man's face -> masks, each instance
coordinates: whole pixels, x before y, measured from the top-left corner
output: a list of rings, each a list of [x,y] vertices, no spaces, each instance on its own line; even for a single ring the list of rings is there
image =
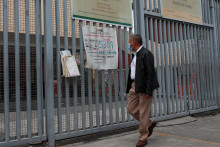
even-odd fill
[[[135,52],[135,48],[136,44],[134,40],[131,38],[129,39],[130,47],[131,47],[133,52]]]

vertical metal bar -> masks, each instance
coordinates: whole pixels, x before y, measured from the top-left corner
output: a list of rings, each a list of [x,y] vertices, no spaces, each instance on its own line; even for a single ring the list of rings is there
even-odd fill
[[[212,59],[212,65],[213,79],[214,87],[213,85],[214,89],[214,104],[217,104],[218,100],[217,93],[218,87],[216,87],[216,79],[217,81],[216,72],[216,63],[214,57],[215,59],[215,55],[213,54],[215,54],[215,50],[214,45],[215,47],[214,43],[213,38],[214,35],[212,34],[214,33],[213,28],[210,32],[211,47],[211,52],[213,61]]]
[[[199,95],[198,90],[199,92],[198,81],[198,74],[197,67],[198,69],[197,55],[196,53],[198,49],[197,42],[197,37],[196,33],[197,34],[196,30],[197,26],[192,26],[191,31],[192,33],[191,38],[195,39],[194,40],[194,47],[192,51],[192,55],[194,58],[193,57],[194,66],[193,71],[194,69],[194,78],[193,76],[194,80],[195,94],[195,107],[192,109],[196,109],[198,106],[198,99]]]
[[[3,32],[4,52],[3,56],[4,60],[4,119],[5,127],[4,125],[5,141],[8,142],[9,142],[10,129],[9,126],[9,93],[9,74],[8,74],[9,69],[8,62],[9,64],[8,53],[8,15],[7,10],[8,12],[8,7],[7,0],[4,0],[3,3]]]
[[[216,32],[217,30],[216,35],[216,40],[219,40],[220,38],[220,10],[219,12],[220,6],[220,1],[216,1],[217,8],[216,9],[217,13],[216,11],[217,17],[216,15],[217,20],[215,24],[216,24]],[[220,53],[220,42],[216,42],[216,47],[218,48],[217,53],[218,53],[217,64],[217,68],[218,66],[217,71],[217,75],[219,75],[220,73],[220,59],[219,61]],[[217,101],[219,108],[220,106],[220,85],[218,82],[217,86],[218,92],[217,96],[218,94],[218,101]],[[211,11],[211,17],[212,15],[212,9]],[[219,76],[218,79],[219,80],[220,80]]]
[[[129,28],[129,38],[132,34],[132,28]],[[130,52],[130,59],[128,63],[129,64],[132,58],[132,52]],[[131,118],[129,117],[131,117],[129,113],[128,115],[128,119],[130,122]],[[130,65],[127,66],[130,67]]]
[[[129,39],[132,34],[133,34],[132,29],[131,27],[129,30]],[[132,51],[130,51],[130,61],[132,58]]]
[[[106,94],[105,87],[105,70],[102,70],[101,73],[101,78],[102,92],[102,118],[103,122],[102,120],[104,126],[106,126],[106,96],[105,92]]]
[[[76,44],[76,24],[75,26],[76,20],[74,19],[72,19],[72,52],[76,59],[77,56],[76,51],[77,51]]]
[[[40,11],[39,12],[40,15],[39,20],[40,25],[41,23],[40,28],[40,56],[41,54],[40,59],[40,64],[41,68],[40,71],[41,87],[41,92],[42,90],[41,95],[41,113],[40,111],[42,118],[43,116],[43,110],[45,105],[44,96],[43,90],[44,88],[43,81],[44,83],[43,76],[43,55],[42,51],[43,53],[42,44],[43,44],[42,41],[42,19],[41,21],[42,17],[42,5],[41,7],[42,3],[42,0],[39,0],[39,7]],[[44,118],[41,119],[42,129],[43,134],[44,132]]]
[[[32,122],[31,117],[32,119],[31,113],[32,115],[31,110],[31,67],[30,62],[31,64],[30,57],[30,32],[29,15],[29,0],[25,0],[25,13],[26,11],[25,16],[25,34],[26,50],[26,87],[27,103],[27,125],[28,133],[28,137],[31,138],[32,132]]]
[[[200,34],[201,36],[200,32],[201,34],[200,29],[200,27],[197,27],[197,35],[196,33],[197,37],[197,42],[198,52],[196,52],[197,56],[198,66],[198,85],[199,93],[198,91],[199,97],[198,96],[199,100],[199,108],[202,108],[202,102],[201,104],[203,97],[203,91],[201,83],[203,82],[201,81],[202,75],[202,70],[201,65],[202,67],[201,62],[201,46],[200,42],[201,44],[200,40],[201,42],[201,38]]]
[[[21,139],[21,125],[20,108],[20,59],[19,39],[19,1],[15,0],[14,0],[15,6],[14,12],[15,20],[15,72],[16,88],[16,135],[18,140]]]
[[[208,102],[209,106],[212,106],[212,97],[213,99],[212,92],[213,88],[212,86],[212,82],[211,75],[212,77],[211,70],[211,66],[210,62],[211,64],[210,60],[211,62],[210,52],[210,48],[209,33],[209,28],[206,28],[206,47],[207,61],[206,60],[207,64],[206,62],[207,66],[207,71],[206,71],[208,76],[207,78],[209,86],[208,84]]]
[[[217,40],[219,40],[220,38],[220,10],[219,12],[220,6],[220,1],[216,1],[216,10],[215,8],[216,12],[216,16],[217,20],[216,23],[217,29],[216,27],[217,33],[216,32]],[[220,48],[220,44],[220,42],[217,42],[217,47]],[[219,69],[219,74],[220,72],[220,67]],[[220,52],[220,49],[219,50],[218,52]],[[212,10],[211,13],[212,15]]]
[[[138,21],[138,25],[137,23],[138,27],[138,32],[136,32],[142,36],[142,38],[144,47],[145,45],[146,47],[145,32],[145,28],[144,23],[145,25],[144,18],[144,6],[143,1],[138,1],[138,6],[137,4],[138,8],[138,19],[139,17]]]
[[[187,26],[187,30],[186,34],[187,34],[188,45],[188,49],[186,55],[186,57],[187,55],[189,59],[188,60],[188,65],[189,63],[187,76],[188,86],[187,84],[188,88],[188,98],[189,110],[193,109],[194,103],[194,94],[193,79],[193,73],[192,69],[193,65],[192,61],[191,57],[192,59],[192,54],[191,54],[193,46],[193,44],[191,44],[191,40],[194,38],[190,38],[190,34],[194,33],[192,32],[190,32],[190,30],[192,26],[188,24]]]
[[[216,5],[215,9],[216,11],[215,15],[216,13],[215,17],[218,19],[211,22],[217,24],[215,25],[216,33],[215,31],[216,36],[215,34],[216,38],[216,41],[220,39],[220,10],[219,12],[220,6],[220,1],[216,1]],[[220,59],[219,61],[220,53],[220,42],[218,42],[220,41],[216,42],[217,52],[216,50],[217,54],[217,75],[219,75],[220,73]],[[218,97],[218,101],[217,101],[219,108],[220,106],[220,85],[217,81],[218,85],[217,83],[218,95],[217,93]],[[211,10],[214,8],[212,6],[213,2],[211,2],[210,8],[212,8],[210,11],[211,11],[211,16],[211,20],[215,18],[212,17],[214,14],[214,10]],[[220,80],[219,76],[218,78],[218,82]]]
[[[203,5],[204,17],[204,21],[205,23],[209,23],[208,20],[207,16],[208,18],[207,5],[207,0],[203,0]]]
[[[195,45],[194,56],[195,54],[194,58],[195,56],[195,62],[196,66],[195,64],[196,76],[195,74],[196,78],[195,76],[196,87],[199,89],[196,91],[197,96],[198,96],[195,101],[196,105],[196,108],[198,108],[198,99],[201,98],[200,95],[201,97],[200,92],[200,87],[199,74],[199,70],[198,55],[198,49],[197,34],[197,26],[194,27],[194,31]]]
[[[107,70],[108,74],[108,81],[107,79],[108,83],[108,87],[107,85],[108,89],[108,96],[109,102],[108,100],[109,110],[109,116],[108,114],[109,118],[109,122],[111,126],[113,123],[113,115],[112,111],[113,107],[112,102],[112,70],[110,69]],[[106,26],[106,28],[108,29],[109,35],[110,33],[110,28],[108,23]]]
[[[161,75],[161,68],[159,63],[160,55],[159,57],[159,52],[158,37],[159,37],[158,34],[158,19],[156,19],[154,20],[155,34],[154,33],[155,37],[156,51],[156,57],[157,69],[157,73],[158,79],[160,86],[161,86],[162,86]],[[161,87],[158,89],[159,96],[158,94],[159,98],[159,115],[162,116],[162,103],[161,99],[162,87]],[[157,116],[158,116],[157,112],[156,115]]]
[[[199,52],[200,54],[199,58],[200,62],[200,73],[201,77],[200,75],[201,81],[201,91],[202,95],[201,100],[201,107],[206,107],[205,100],[205,84],[206,84],[204,76],[205,72],[204,74],[204,66],[205,68],[204,63],[204,58],[203,54],[204,44],[204,32],[202,26],[200,29],[200,45],[199,43],[200,47],[200,52]]]
[[[207,28],[204,28],[204,45],[205,45],[204,49],[205,65],[206,66],[204,72],[206,73],[205,77],[206,81],[206,106],[210,106],[210,97],[211,99],[210,90],[211,92],[210,88],[210,84],[209,77],[212,75],[209,75],[209,69],[210,71],[209,66],[209,53],[208,48],[209,50],[208,43],[207,32]]]
[[[74,130],[77,131],[78,131],[78,98],[77,83],[78,79],[79,78],[75,77],[73,79],[73,83],[74,99]],[[72,21],[72,52],[75,57],[76,57],[76,49],[77,51],[76,46],[76,27],[75,25],[76,21],[74,18]]]
[[[162,97],[166,99],[166,102],[168,114],[171,114],[170,98],[170,79],[168,67],[168,56],[167,41],[167,22],[165,21],[163,21],[163,35],[164,47],[165,57],[164,55],[165,59],[165,83],[166,95]]]
[[[155,56],[155,52],[154,41],[154,36],[153,29],[154,31],[153,24],[153,20],[154,19],[150,18],[150,32],[151,46],[151,50],[153,55]],[[158,115],[157,114],[157,103],[156,92],[154,95],[154,116]],[[152,108],[151,106],[151,113],[153,113]],[[146,34],[146,36],[149,36],[149,34]],[[149,40],[146,41],[149,43]],[[153,116],[153,114],[150,115]]]
[[[203,87],[204,98],[203,102],[205,104],[202,106],[206,107],[208,106],[207,103],[207,98],[208,100],[207,93],[207,82],[208,76],[205,74],[207,73],[206,70],[207,66],[206,65],[206,60],[207,54],[205,52],[206,48],[207,50],[205,40],[206,39],[205,36],[205,30],[204,26],[201,30],[201,34],[202,32],[201,36],[202,48],[201,47],[202,61],[202,72],[203,78],[202,76],[203,85],[202,83]]]
[[[46,51],[46,47],[44,44],[44,50],[43,48],[44,54],[43,52],[44,58],[44,63],[43,62],[42,65],[44,64],[44,65],[43,69],[44,68],[42,71],[43,79],[45,82],[43,82],[44,86],[43,90],[46,92],[44,92],[45,94],[45,100],[46,98],[46,93],[47,89],[46,85],[47,79],[46,80],[47,76],[46,78],[47,71],[47,67],[46,63],[47,65],[46,58],[47,58],[46,55],[47,49]],[[44,21],[43,19],[44,27],[43,27],[44,29],[44,42],[48,41],[47,40],[46,36],[47,34],[47,28],[44,28],[46,27],[46,23],[45,18],[46,20],[46,13],[45,15],[46,10],[45,10],[46,8],[45,3],[46,5],[45,1],[41,0],[44,2],[43,5],[43,11],[44,19],[43,17]],[[46,118],[46,126],[45,128],[47,129],[46,134],[50,128],[47,127],[48,122],[47,121],[48,121],[47,118],[47,111],[46,112],[45,116]],[[47,105],[48,105],[47,103],[47,99],[45,102],[45,109],[47,110]]]
[[[152,48],[148,48],[146,49],[150,49],[153,55],[154,55],[154,43],[153,39],[154,41],[153,34],[153,18],[150,18],[150,30],[149,28],[150,32],[147,33],[150,33],[151,47]],[[149,36],[149,34],[146,35]],[[147,41],[149,42],[148,39]]]
[[[176,44],[177,40],[176,42],[177,39],[175,37],[175,33],[174,28],[175,30],[175,25],[173,21],[171,25],[172,31],[171,29],[172,33],[172,39],[173,53],[174,68],[174,78],[175,84],[174,82],[175,88],[176,102],[176,112],[179,112],[179,108],[178,95],[178,86],[177,79],[178,81],[177,76],[177,61],[176,48],[177,50]]]
[[[178,87],[179,85],[178,91],[179,89],[178,93],[179,92],[180,109],[181,112],[183,112],[182,103],[182,88],[181,79],[182,81],[181,74],[181,62],[180,64],[181,60],[180,51],[179,47],[180,49],[179,44],[179,34],[180,36],[179,31],[179,23],[176,23],[176,29],[175,27],[176,31],[176,43],[177,57],[178,72],[178,79],[177,79],[179,83]]]
[[[136,19],[138,19],[138,15],[136,14],[138,14],[137,5],[137,0],[133,0],[133,10],[134,24],[134,32],[137,33],[137,24],[138,20]]]
[[[99,127],[100,127],[100,109],[99,106],[100,108],[99,103],[99,83],[98,70],[95,70],[95,89],[96,103],[96,126]],[[98,25],[94,22],[93,25],[94,26]]]
[[[158,0],[158,13],[162,14],[161,13],[162,10],[161,9],[161,0]]]
[[[184,74],[186,75],[186,79],[185,84],[186,82],[186,87],[184,88],[188,88],[186,90],[185,97],[186,95],[186,101],[185,106],[187,107],[184,107],[188,109],[186,110],[185,108],[185,112],[186,111],[190,110],[190,90],[189,75],[189,59],[190,57],[188,53],[189,49],[187,46],[187,42],[189,45],[189,41],[186,36],[187,32],[187,25],[185,24],[183,24],[183,32],[184,48],[185,52],[184,56],[186,71]]]
[[[80,38],[80,66],[81,70],[80,68],[81,72],[81,93],[82,105],[81,103],[82,107],[82,127],[84,131],[86,128],[86,120],[85,105],[85,81],[84,66],[84,56],[83,41],[83,34],[82,30],[83,22],[81,19],[79,22]]]
[[[204,9],[205,11],[204,6],[204,0],[201,0],[201,4],[202,14],[202,18],[204,24],[205,22],[205,16]]]
[[[100,127],[100,113],[99,110],[100,112],[99,105],[99,80],[98,75],[99,77],[98,73],[99,75],[98,70],[95,70],[95,80],[96,78],[95,82],[96,96],[96,123],[97,127]]]
[[[66,108],[66,129],[69,134],[70,130],[70,106],[69,103],[70,105],[69,101],[70,103],[69,98],[70,100],[69,95],[69,79],[67,78],[65,78],[65,88],[66,102],[66,106],[65,104]],[[64,9],[63,15],[64,31],[64,49],[67,50],[68,50],[68,26],[67,11],[67,0],[64,0],[63,3],[63,11]]]
[[[182,73],[183,79],[182,77],[183,83],[183,91],[184,105],[184,110],[186,111],[188,110],[187,106],[186,93],[186,81],[185,72],[186,74],[185,69],[186,62],[185,64],[186,61],[184,61],[185,57],[185,55],[183,43],[183,31],[182,24],[180,24],[180,44],[181,58],[181,63],[182,71],[183,75]]]
[[[129,28],[125,27],[124,28],[124,42],[125,56],[125,89],[124,87],[125,94],[126,92],[126,88],[127,84],[128,80],[127,82],[129,72],[128,59],[128,41],[127,36],[128,32],[127,29]],[[126,107],[128,104],[128,95],[126,94]],[[127,121],[130,121],[129,114],[127,110]]]
[[[98,70],[95,70],[95,82],[96,96],[96,123],[97,127],[100,127],[100,115],[99,100],[99,81],[98,74]]]
[[[206,23],[209,24],[210,23],[209,20],[209,13],[208,10],[209,12],[208,8],[209,10],[208,4],[209,6],[209,2],[208,1],[210,0],[205,0],[205,5],[204,9],[205,7],[206,17]]]
[[[113,111],[112,98],[112,71],[110,70],[108,70],[108,85],[109,99],[109,114],[110,124],[113,125],[113,114],[112,109]]]
[[[118,81],[119,81],[118,77],[119,73],[117,72],[120,70],[117,69],[113,71],[114,73],[114,80],[115,94],[115,107],[116,119],[116,123],[119,124],[119,96],[118,98],[119,94],[119,90]],[[117,27],[113,25],[112,27],[115,28]]]
[[[114,80],[115,94],[115,109],[116,113],[115,111],[116,115],[116,123],[119,124],[119,111],[118,96],[119,95],[118,88],[118,70],[117,68],[114,72]]]
[[[149,7],[151,13],[152,11],[152,0],[148,0],[149,2]]]
[[[36,10],[35,8],[36,18],[36,62],[37,82],[37,98],[38,120],[38,133],[40,137],[43,133],[42,124],[43,126],[42,121],[43,117],[42,116],[42,96],[41,79],[41,48],[41,41],[40,43],[41,38],[40,29],[41,31],[40,25],[41,27],[40,19],[41,15],[40,14],[40,4],[39,0],[36,0],[35,2]]]
[[[99,74],[98,70],[95,70],[95,86],[96,100],[96,126],[99,127],[100,127],[100,111],[99,96]],[[98,24],[94,23],[92,24],[95,26]]]
[[[159,8],[157,6],[156,0],[152,1],[154,2],[154,12],[157,13],[157,10],[155,9]]]
[[[106,125],[106,101],[105,86],[105,70],[101,70],[101,78],[102,92],[102,122],[105,127]],[[99,24],[100,27],[103,27],[103,24]]]
[[[144,0],[145,8],[145,10],[148,10],[148,5],[146,4],[148,4],[147,1],[148,0]]]
[[[119,79],[120,85],[120,90],[121,106],[122,120],[123,124],[125,122],[125,118],[124,105],[124,88],[123,84],[124,84],[123,67],[122,54],[122,39],[121,30],[121,26],[118,27],[119,43],[119,62],[120,70],[119,68],[120,81]]]
[[[163,100],[164,114],[167,115],[167,107],[165,95],[166,95],[165,87],[165,83],[164,68],[164,56],[163,43],[163,39],[162,35],[163,37],[162,25],[162,21],[160,18],[159,23],[159,27],[160,43],[160,53],[161,57],[160,55],[161,59],[161,75],[162,73],[161,77],[162,79],[161,83],[161,87],[163,92]]]
[[[213,42],[212,38],[213,40],[212,34],[213,36],[212,31],[214,30],[210,29],[209,31],[210,45],[211,46],[210,50],[211,54],[211,60],[212,58],[211,63],[212,69],[211,67],[212,74],[211,78],[212,76],[213,90],[213,104],[216,104],[217,100],[216,102],[217,99],[216,94],[216,89],[215,80],[216,82],[215,72],[216,68],[214,58],[214,47],[212,46],[214,46]]]
[[[56,63],[57,69],[56,68],[57,78],[57,92],[58,108],[58,133],[61,134],[62,132],[62,111],[61,102],[62,104],[61,97],[61,73],[60,60],[61,62],[60,55],[60,15],[59,4],[59,0],[56,0],[55,3],[55,9],[56,25],[56,61],[57,59]]]
[[[202,27],[199,27],[198,36],[198,43],[199,41],[198,45],[199,49],[198,56],[199,60],[198,58],[200,65],[200,72],[199,70],[200,78],[201,94],[201,101],[200,99],[199,104],[201,104],[201,105],[200,109],[201,108],[205,107],[205,100],[204,89],[205,91],[204,86],[205,84],[204,79],[205,81],[204,77],[204,73],[203,66],[204,66],[203,62],[204,64],[203,59],[204,61],[203,56],[203,40],[204,42],[203,38],[204,40],[203,35],[203,31]]]
[[[211,55],[211,46],[210,41],[211,43],[210,38],[210,30],[208,27],[207,32],[207,42],[208,42],[207,44],[208,48],[207,46],[208,58],[208,68],[209,66],[208,70],[209,74],[210,90],[209,92],[210,94],[210,100],[209,102],[210,106],[214,106],[213,105],[214,91],[212,77],[213,79],[212,66],[212,59],[213,59]]]
[[[45,94],[46,102],[47,105],[46,106],[47,118],[46,116],[47,122],[47,133],[49,144],[47,145],[51,146],[55,146],[54,127],[54,97],[53,78],[53,28],[51,24],[53,22],[52,17],[52,1],[44,1],[44,5],[45,9],[44,13],[45,23],[45,44],[44,42],[46,61],[45,59],[46,65],[45,63],[46,68],[45,73],[45,80],[46,78],[45,84],[46,90]]]
[[[174,100],[175,102],[174,97],[174,88],[173,73],[173,62],[172,58],[173,54],[172,55],[171,40],[171,31],[170,27],[171,29],[170,21],[168,21],[167,26],[168,41],[169,55],[169,64],[170,80],[170,85],[169,85],[171,89],[171,93],[172,105],[172,113],[176,112],[175,111],[175,109]],[[174,42],[174,40],[172,37],[172,41]]]
[[[195,53],[197,49],[196,34],[196,26],[191,26],[191,38],[192,46],[194,43],[194,47],[192,47],[192,58],[193,66],[192,64],[193,70],[192,68],[193,72],[193,85],[194,83],[193,87],[194,91],[193,91],[195,94],[195,98],[193,98],[193,100],[192,107],[194,111],[197,107],[198,103],[197,104],[198,96],[198,87],[197,80],[198,82],[197,77],[197,64],[196,55]],[[195,106],[194,104],[195,101]]]
[[[189,62],[188,58],[189,58],[188,52],[189,48],[187,48],[187,42],[189,45],[189,41],[186,36],[187,32],[186,24],[183,24],[183,32],[184,48],[184,52],[185,50],[184,56],[184,60],[185,60],[184,64],[186,68],[185,72],[184,73],[185,76],[183,77],[186,77],[186,81],[184,80],[183,80],[186,85],[185,86],[185,99],[186,97],[185,104],[185,111],[188,111],[190,108],[190,91],[189,76],[189,64],[188,60]]]
[[[208,15],[208,23],[211,24],[212,23],[211,19],[210,6],[210,0],[207,0],[207,7],[206,8],[208,12],[207,17]],[[214,7],[214,4],[213,5]]]
[[[92,70],[88,68],[87,70],[88,72],[88,91],[89,105],[89,124],[91,130],[93,127],[93,111],[92,96]],[[86,25],[90,25],[90,22],[88,21],[87,20]]]
[[[215,86],[217,89],[217,94],[216,92],[217,98],[218,98],[216,102],[217,102],[218,106],[220,106],[220,86],[219,82],[216,82],[220,79],[218,75],[220,74],[219,72],[220,72],[218,68],[220,67],[219,64],[220,64],[219,61],[219,56],[220,56],[219,54],[220,50],[218,50],[217,45],[218,47],[217,42],[218,44],[217,37],[217,32],[216,34],[217,30],[216,23],[216,18],[214,10],[214,0],[211,0],[210,9],[211,7],[211,18],[213,26],[214,26],[213,31],[213,36],[214,52],[215,58],[214,56],[214,61],[217,68],[217,70],[215,72],[215,76],[217,80],[215,82]]]
[[[145,18],[145,30],[146,44],[146,48],[149,49],[149,25],[148,27],[149,19],[147,15]]]
[[[207,31],[208,49],[209,48],[208,52],[209,56],[209,62],[208,60],[209,66],[208,64],[209,68],[209,73],[210,89],[210,106],[214,106],[216,105],[215,100],[215,86],[214,81],[215,83],[214,77],[213,66],[212,62],[213,64],[213,60],[214,58],[212,52],[212,44],[211,35],[210,37],[212,29],[210,28],[208,28]]]
[[[220,22],[220,11],[218,11],[220,8],[220,1],[216,1],[216,6],[217,4],[216,8],[216,12],[217,16],[216,17],[218,18],[216,23],[216,27],[217,26],[219,27],[215,29],[219,30],[218,31],[217,35],[218,33],[218,40],[220,37],[220,24],[219,26]],[[218,41],[218,45],[220,48],[220,44]],[[212,16],[212,12],[211,10],[211,14]],[[211,18],[212,18],[212,17],[211,16]]]

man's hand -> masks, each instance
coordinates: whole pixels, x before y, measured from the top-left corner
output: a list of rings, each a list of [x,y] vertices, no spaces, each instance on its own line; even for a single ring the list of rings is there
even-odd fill
[[[145,98],[152,98],[152,96],[146,95],[145,94]]]

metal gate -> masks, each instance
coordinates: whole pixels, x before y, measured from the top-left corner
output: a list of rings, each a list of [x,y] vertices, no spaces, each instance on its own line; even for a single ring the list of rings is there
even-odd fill
[[[134,22],[134,29],[128,27],[71,19],[71,0],[4,0],[0,2],[0,106],[0,146],[15,146],[30,143],[34,143],[49,140],[49,146],[55,146],[55,140],[57,140],[137,125],[139,123],[131,117],[127,111],[127,105],[128,95],[124,94],[131,55],[127,49],[128,41],[129,37],[133,32],[141,34],[144,39],[144,45],[154,53],[156,69],[161,87],[155,93],[151,114],[154,120],[159,121],[183,116],[204,111],[216,109],[220,106],[219,65],[219,58],[220,16],[220,0],[202,0],[203,25],[199,25],[185,22],[162,18],[161,13],[160,0],[133,0]],[[93,70],[84,68],[85,56],[82,34],[82,25],[102,26],[108,28],[116,28],[118,37],[119,51],[119,68],[116,70]],[[60,51],[69,49],[76,57],[80,69],[81,77],[71,78],[66,78],[62,77],[60,58]]]
[[[135,30],[145,38],[145,46],[151,50],[155,57],[156,70],[157,70],[159,82],[161,86],[156,93],[157,93],[154,98],[154,103],[152,111],[152,115],[158,119],[165,117],[165,118],[181,116],[200,112],[210,110],[217,109],[219,94],[219,86],[217,81],[219,80],[219,67],[217,43],[216,34],[216,21],[215,13],[220,13],[216,11],[219,6],[219,1],[205,0],[201,0],[202,8],[203,25],[201,25],[168,19],[162,18],[160,1],[156,0],[145,0],[143,1],[136,1],[134,8],[135,9]]]

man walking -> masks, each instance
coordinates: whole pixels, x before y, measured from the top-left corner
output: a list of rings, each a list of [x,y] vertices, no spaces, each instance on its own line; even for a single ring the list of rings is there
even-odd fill
[[[154,90],[158,88],[159,84],[157,79],[157,75],[154,68],[154,58],[152,53],[147,49],[143,47],[142,37],[140,35],[136,34],[137,35],[132,35],[129,40],[129,47],[128,45],[129,50],[134,52],[134,56],[132,60],[129,72],[128,79],[127,88],[126,93],[129,93],[128,102],[128,111],[135,119],[139,121],[139,129],[140,135],[139,140],[136,145],[136,147],[142,147],[146,145],[147,143],[147,138],[152,134],[153,130],[153,129],[156,125],[156,122],[154,122],[149,118],[150,114],[150,111],[153,99]]]

